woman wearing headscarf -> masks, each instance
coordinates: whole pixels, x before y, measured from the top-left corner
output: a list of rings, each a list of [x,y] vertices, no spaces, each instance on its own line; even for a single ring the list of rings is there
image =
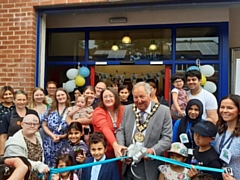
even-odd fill
[[[173,137],[172,141],[175,142],[182,142],[186,147],[190,149],[194,149],[196,146],[193,136],[194,133],[189,129],[194,126],[199,122],[202,121],[203,107],[203,105],[200,100],[196,99],[192,99],[188,101],[186,108],[186,116],[183,117],[174,124],[173,133]]]

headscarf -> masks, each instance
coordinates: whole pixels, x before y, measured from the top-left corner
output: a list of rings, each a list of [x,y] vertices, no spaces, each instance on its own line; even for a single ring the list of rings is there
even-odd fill
[[[186,131],[189,121],[192,124],[191,127],[195,126],[195,124],[196,124],[202,120],[203,109],[203,105],[201,101],[197,99],[192,99],[188,101],[185,112],[186,114],[187,115],[182,118],[181,118],[178,129],[177,136],[177,142],[180,142],[180,137],[179,139],[180,134],[185,133],[186,133]],[[197,105],[199,109],[199,114],[196,119],[191,119],[188,114],[188,112],[190,108],[193,105]],[[188,148],[192,148],[188,146],[190,145],[185,144]],[[188,137],[189,139],[189,135],[188,133]]]

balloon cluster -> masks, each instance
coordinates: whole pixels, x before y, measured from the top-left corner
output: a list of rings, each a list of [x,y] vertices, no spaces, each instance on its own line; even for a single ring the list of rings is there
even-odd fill
[[[88,68],[86,67],[82,67],[78,69],[72,68],[68,70],[67,69],[66,76],[67,76],[69,80],[65,83],[63,84],[63,88],[66,89],[67,92],[73,92],[77,85],[79,87],[84,86],[85,82],[85,78],[89,76],[90,74],[90,72]]]
[[[213,66],[209,65],[204,65],[199,67],[197,66],[192,66],[187,69],[187,71],[193,70],[197,70],[201,72],[202,76],[201,84],[204,88],[206,90],[210,92],[210,93],[214,93],[217,89],[217,88],[216,84],[210,81],[207,81],[207,77],[209,77],[213,76],[215,71]]]

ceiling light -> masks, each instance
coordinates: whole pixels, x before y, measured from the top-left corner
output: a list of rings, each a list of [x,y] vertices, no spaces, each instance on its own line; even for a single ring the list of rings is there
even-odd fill
[[[111,50],[114,51],[118,51],[119,49],[118,45],[114,44],[113,46],[112,44]]]
[[[122,39],[122,43],[126,44],[130,44],[131,43],[131,39],[128,34],[129,33],[125,33],[124,37]]]
[[[157,49],[157,45],[156,45],[154,40],[152,40],[150,46],[149,45],[149,50],[152,50],[153,51]]]

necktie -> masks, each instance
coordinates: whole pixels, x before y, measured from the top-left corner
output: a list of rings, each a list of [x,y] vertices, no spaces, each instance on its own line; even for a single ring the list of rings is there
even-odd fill
[[[144,114],[146,113],[143,111],[141,112],[140,113],[140,124],[143,124],[145,121]]]

